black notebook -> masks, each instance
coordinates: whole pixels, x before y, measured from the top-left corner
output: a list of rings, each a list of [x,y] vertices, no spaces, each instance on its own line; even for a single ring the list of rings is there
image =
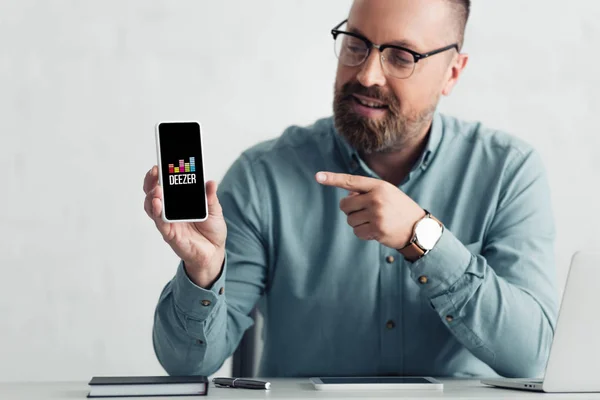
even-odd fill
[[[93,377],[89,383],[90,391],[87,397],[91,398],[96,397],[123,397],[156,396],[174,396],[207,395],[208,391],[208,379],[204,376],[134,376],[130,377]]]

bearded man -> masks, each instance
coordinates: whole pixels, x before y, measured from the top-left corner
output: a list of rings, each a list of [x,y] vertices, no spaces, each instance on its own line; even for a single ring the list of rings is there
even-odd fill
[[[470,5],[469,0],[355,0],[347,19],[331,30],[338,60],[332,116],[307,127],[289,127],[281,136],[246,150],[231,167],[217,189],[216,182],[207,182],[209,217],[205,222],[168,224],[162,221],[162,193],[154,166],[144,178],[145,209],[166,241],[181,259],[174,278],[165,286],[156,309],[153,336],[156,355],[168,374],[211,375],[235,351],[245,331],[254,323],[250,312],[257,306],[264,317],[264,347],[258,375],[271,377],[399,375],[536,377],[544,371],[559,307],[553,256],[555,232],[546,173],[538,153],[531,146],[507,134],[441,114],[436,109],[440,97],[449,95],[467,64],[468,56],[461,51]]]

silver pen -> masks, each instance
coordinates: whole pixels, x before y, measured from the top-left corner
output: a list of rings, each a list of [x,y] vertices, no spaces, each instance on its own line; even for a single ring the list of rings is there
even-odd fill
[[[238,378],[228,378],[220,377],[218,378],[213,378],[213,382],[216,386],[221,387],[236,388],[251,389],[255,389],[270,390],[270,382],[267,382],[258,380]]]

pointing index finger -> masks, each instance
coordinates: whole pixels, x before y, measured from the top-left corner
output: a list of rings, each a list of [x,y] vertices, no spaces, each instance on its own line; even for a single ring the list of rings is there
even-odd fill
[[[332,186],[355,192],[364,193],[371,191],[380,182],[376,179],[362,176],[339,173],[325,172],[318,172],[316,175],[316,180],[323,185]]]

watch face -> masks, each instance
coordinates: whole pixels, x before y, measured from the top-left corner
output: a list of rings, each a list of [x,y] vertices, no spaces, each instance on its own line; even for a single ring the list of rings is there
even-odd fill
[[[434,220],[430,218],[423,218],[417,225],[415,229],[416,238],[419,246],[426,250],[431,250],[435,245],[439,239],[442,233],[442,227]]]

